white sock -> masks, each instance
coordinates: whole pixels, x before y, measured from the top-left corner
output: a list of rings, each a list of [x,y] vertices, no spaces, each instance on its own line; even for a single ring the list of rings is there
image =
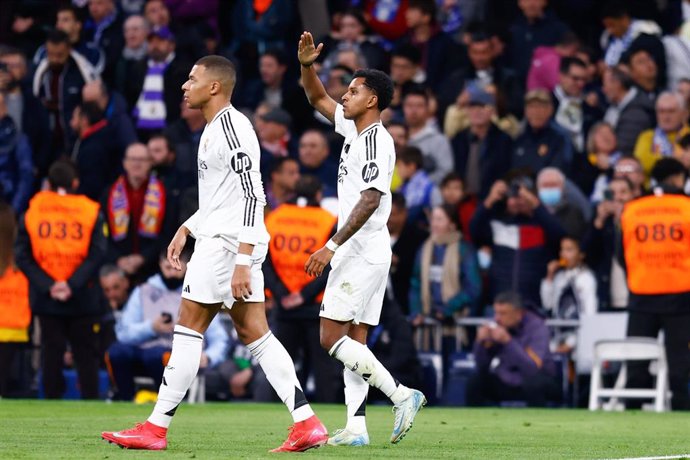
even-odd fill
[[[290,356],[284,347],[270,331],[257,340],[247,345],[247,347],[256,359],[263,370],[267,379],[279,397],[287,407],[293,418],[294,422],[299,422],[310,418],[314,413],[307,401],[297,378],[293,362]]]
[[[344,380],[344,385],[345,401],[347,408],[347,422],[346,429],[355,433],[363,433],[367,432],[365,415],[367,398],[369,387],[368,383],[359,375],[347,368],[344,368],[343,376]]]
[[[148,419],[150,423],[163,427],[168,428],[175,413],[198,371],[202,352],[203,334],[180,325],[175,325],[172,349],[169,361],[163,373],[162,383],[159,388],[158,399],[151,415]]]
[[[344,336],[334,344],[329,353],[329,354],[343,363],[345,367],[351,370],[363,378],[368,384],[381,390],[394,404],[398,404],[410,396],[410,389],[402,385],[394,379],[386,368],[380,363],[369,349],[364,345],[354,340],[347,336]]]

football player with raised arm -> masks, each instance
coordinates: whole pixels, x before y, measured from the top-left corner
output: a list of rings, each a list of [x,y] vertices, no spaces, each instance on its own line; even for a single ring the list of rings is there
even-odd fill
[[[312,35],[305,31],[299,40],[298,55],[304,89],[311,105],[334,124],[335,130],[345,138],[338,169],[338,230],[325,246],[310,256],[304,269],[311,275],[319,277],[328,263],[333,267],[329,275],[320,313],[321,319],[320,338],[322,347],[344,364],[345,397],[348,418],[346,428],[336,431],[328,441],[330,445],[365,445],[369,443],[365,420],[365,408],[369,385],[379,389],[394,403],[395,419],[390,442],[398,443],[409,430],[417,413],[426,402],[424,395],[397,382],[366,346],[366,338],[369,327],[378,325],[391,261],[390,236],[386,225],[391,209],[391,182],[395,161],[394,141],[381,122],[380,113],[390,104],[393,93],[393,83],[385,73],[377,70],[357,70],[340,105],[328,96],[312,65],[323,48],[322,43],[315,47]]]
[[[166,435],[173,416],[199,369],[204,334],[211,321],[223,307],[228,310],[239,337],[259,363],[271,384],[292,415],[294,424],[287,440],[272,452],[299,452],[325,444],[329,435],[308,404],[297,377],[291,357],[269,329],[265,313],[264,282],[261,267],[266,256],[269,239],[264,223],[265,196],[259,169],[260,149],[256,134],[249,120],[231,105],[230,100],[236,79],[235,68],[229,60],[220,56],[210,55],[197,60],[182,88],[185,103],[191,108],[201,110],[207,122],[201,137],[198,153],[199,209],[178,230],[168,248],[167,257],[175,268],[180,269],[180,255],[189,234],[196,239],[194,253],[187,267],[178,319],[176,323],[171,356],[165,369],[156,404],[147,422],[128,430],[102,433],[104,439],[127,448],[154,450],[166,449]]]

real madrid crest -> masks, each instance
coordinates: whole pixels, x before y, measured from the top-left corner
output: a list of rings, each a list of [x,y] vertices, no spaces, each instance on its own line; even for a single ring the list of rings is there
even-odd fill
[[[549,149],[547,144],[541,144],[538,148],[537,152],[539,156],[543,157],[544,156],[548,153]]]
[[[208,137],[204,139],[203,149],[204,153],[206,153],[208,145],[208,141],[209,141]]]

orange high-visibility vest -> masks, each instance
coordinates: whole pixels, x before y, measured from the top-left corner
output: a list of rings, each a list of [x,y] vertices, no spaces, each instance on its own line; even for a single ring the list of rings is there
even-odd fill
[[[28,280],[22,272],[14,267],[8,267],[0,278],[0,342],[24,342],[28,341],[28,328],[31,321],[31,312],[29,302],[29,287]]]
[[[648,295],[657,295],[690,292],[690,197],[682,195],[653,195],[637,199],[627,204],[621,217],[623,244],[627,273],[628,288],[633,294]]]
[[[25,216],[25,226],[31,242],[33,256],[38,265],[50,276],[56,281],[66,281],[82,263],[86,259],[91,241],[92,232],[98,216],[99,204],[82,195],[63,195],[50,191],[42,191],[35,195],[31,200]]]
[[[305,264],[311,254],[325,245],[336,222],[337,218],[327,211],[319,207],[311,206],[302,207],[292,204],[283,204],[270,213],[266,218],[267,229],[271,236],[269,251],[276,273],[291,293],[299,292],[307,284],[313,280],[304,270]],[[316,300],[320,302],[322,295],[321,293]]]

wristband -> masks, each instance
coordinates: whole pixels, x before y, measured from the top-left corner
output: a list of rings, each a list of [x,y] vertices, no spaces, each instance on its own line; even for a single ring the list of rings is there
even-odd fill
[[[308,68],[312,66],[313,64],[313,62],[307,65],[300,63],[302,67]]]
[[[333,252],[334,252],[338,249],[340,245],[336,243],[331,239],[329,239],[325,246],[328,249]]]
[[[251,266],[252,265],[251,260],[251,256],[247,254],[243,254],[239,253],[236,256],[235,265]]]

